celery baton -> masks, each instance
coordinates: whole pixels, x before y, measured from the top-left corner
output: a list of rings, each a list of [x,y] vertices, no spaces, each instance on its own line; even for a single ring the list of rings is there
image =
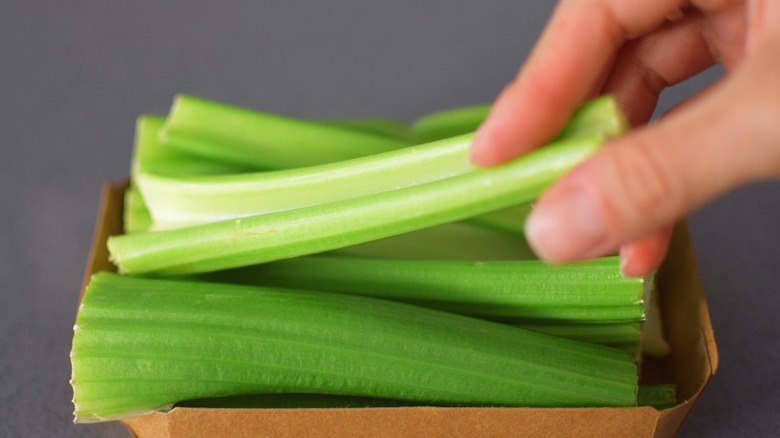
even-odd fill
[[[179,95],[174,100],[162,137],[165,144],[185,152],[215,160],[267,169],[277,169],[315,165],[384,152],[406,146],[409,142],[319,122],[295,119],[255,111],[185,95]]]
[[[477,170],[453,177],[401,189],[314,206],[167,231],[114,236],[107,241],[111,259],[123,273],[163,272],[172,273],[196,273],[243,266],[326,251],[464,219],[533,200],[550,184],[601,146],[603,139],[599,136],[563,140],[539,149],[502,166]]]
[[[512,318],[529,320],[586,321],[593,319],[600,321],[638,321],[643,319],[643,280],[639,278],[626,278],[620,275],[618,257],[609,257],[573,264],[550,266],[538,260],[476,262],[458,261],[410,260],[312,256],[296,258],[207,275],[204,278],[250,284],[354,294],[394,300],[469,315],[492,318]]]
[[[76,422],[91,422],[115,419],[167,408],[185,399],[260,393],[315,393],[382,398],[473,406],[635,406],[637,381],[635,365],[628,355],[620,351],[559,338],[476,319],[366,297],[197,282],[155,280],[102,273],[94,276],[84,295],[76,324],[71,356]]]

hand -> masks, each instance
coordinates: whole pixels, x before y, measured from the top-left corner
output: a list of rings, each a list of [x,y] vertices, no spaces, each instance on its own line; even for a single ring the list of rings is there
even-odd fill
[[[739,185],[780,175],[780,0],[747,1],[709,0],[686,2],[679,0],[561,0],[541,38],[515,80],[504,89],[477,134],[472,151],[472,161],[482,166],[497,165],[547,142],[565,123],[575,107],[589,97],[606,93],[614,95],[636,129],[614,140],[547,190],[526,223],[527,239],[540,257],[552,262],[566,262],[599,256],[620,249],[623,272],[631,276],[649,275],[660,263],[666,253],[673,223],[688,212]],[[687,101],[653,125],[647,125],[661,91],[700,72],[720,61],[728,72],[722,80]]]

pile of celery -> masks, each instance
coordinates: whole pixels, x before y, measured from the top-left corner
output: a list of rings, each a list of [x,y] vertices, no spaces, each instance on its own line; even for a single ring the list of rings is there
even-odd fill
[[[616,257],[553,267],[536,260],[522,237],[522,222],[542,190],[626,127],[614,100],[603,96],[583,105],[549,146],[491,170],[476,168],[469,163],[470,134],[486,114],[486,105],[425,115],[411,126],[388,120],[300,120],[262,113],[187,96],[177,96],[168,117],[142,116],[138,121],[130,185],[125,196],[125,234],[112,236],[106,244],[120,274],[96,273],[86,289],[76,322],[71,358],[76,422],[90,422],[118,419],[181,405],[214,405],[214,398],[264,406],[430,405],[447,406],[633,406],[637,404],[637,372],[634,357],[639,348],[649,289],[646,281],[621,277]],[[650,391],[652,403],[664,406],[674,403],[673,391]]]

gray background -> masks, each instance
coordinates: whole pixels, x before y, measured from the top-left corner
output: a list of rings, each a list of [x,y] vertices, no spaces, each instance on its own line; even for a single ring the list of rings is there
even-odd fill
[[[493,1],[485,2],[419,1],[373,2],[369,1],[125,2],[83,1],[46,2],[2,0],[0,8],[0,285],[0,436],[127,436],[120,424],[71,426],[68,351],[80,286],[102,182],[123,179],[128,171],[134,120],[142,112],[165,112],[174,93],[185,92],[294,116],[386,116],[409,120],[425,112],[450,106],[489,101],[513,75],[540,30],[551,8],[548,2]],[[780,272],[780,184],[769,183],[740,190],[703,208],[689,218],[721,355],[720,371],[684,426],[681,436],[763,436],[780,434],[780,401],[778,324]],[[711,71],[663,95],[662,110],[719,75]],[[733,145],[737,154],[750,145]]]

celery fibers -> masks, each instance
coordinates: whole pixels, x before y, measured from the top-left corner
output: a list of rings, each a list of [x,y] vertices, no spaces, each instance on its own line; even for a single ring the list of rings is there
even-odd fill
[[[609,257],[573,264],[551,266],[537,260],[475,262],[463,261],[407,260],[312,256],[286,260],[208,275],[207,279],[299,289],[317,290],[377,297],[483,318],[581,322],[594,321],[639,321],[643,319],[643,279],[627,278],[621,276],[617,257]]]
[[[632,406],[636,404],[637,370],[630,357],[621,351],[559,338],[458,315],[367,297],[199,282],[168,281],[101,273],[94,275],[85,292],[76,322],[71,357],[76,422],[90,422],[110,420],[167,408],[182,400],[233,395],[272,393],[312,393],[385,398],[437,404],[472,406]]]

